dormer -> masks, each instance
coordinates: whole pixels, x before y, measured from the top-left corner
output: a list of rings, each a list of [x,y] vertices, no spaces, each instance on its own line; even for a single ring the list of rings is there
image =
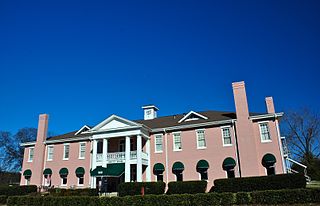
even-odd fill
[[[142,108],[144,111],[144,120],[150,120],[156,118],[157,118],[157,112],[159,109],[154,105],[145,105],[147,106],[143,106]]]
[[[202,119],[207,120],[205,119],[209,119],[207,117],[196,112],[192,111],[189,112],[189,113],[185,115],[182,119],[180,119],[178,123],[180,123],[188,121],[192,121]]]
[[[86,125],[83,126],[83,127],[78,130],[75,134],[76,135],[83,133],[81,132],[85,132],[91,129],[90,128],[90,127]]]

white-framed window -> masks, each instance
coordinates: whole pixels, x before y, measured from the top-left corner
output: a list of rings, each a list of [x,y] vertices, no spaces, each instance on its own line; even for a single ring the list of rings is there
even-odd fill
[[[156,134],[155,137],[155,152],[162,152],[163,150],[163,135],[161,134]]]
[[[86,143],[84,142],[80,142],[79,145],[79,159],[85,159],[85,157]]]
[[[47,148],[47,161],[52,161],[53,159],[54,146],[53,145],[49,145]]]
[[[25,185],[30,185],[30,178],[26,178],[25,181]]]
[[[61,176],[61,186],[67,186],[67,176]]]
[[[82,175],[83,176],[79,176],[78,179],[78,186],[83,186],[84,184],[84,176]]]
[[[264,142],[270,142],[271,140],[269,129],[268,122],[261,122],[263,123],[259,123],[260,133],[261,141]]]
[[[231,136],[230,127],[222,127],[221,130],[222,134],[223,146],[232,146],[232,140]]]
[[[176,151],[181,151],[182,149],[181,133],[182,132],[177,132],[173,133],[173,150]]]
[[[206,143],[205,134],[205,130],[203,129],[198,129],[200,130],[196,130],[197,142],[197,148],[200,149],[206,148]]]
[[[70,151],[69,151],[70,149],[70,145],[68,144],[64,144],[64,147],[63,160],[68,160],[69,159],[69,155]]]
[[[28,158],[28,162],[32,162],[34,157],[34,147],[30,147],[29,150]]]

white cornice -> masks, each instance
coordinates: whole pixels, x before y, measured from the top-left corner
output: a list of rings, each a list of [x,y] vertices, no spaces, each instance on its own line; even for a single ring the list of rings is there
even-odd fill
[[[89,140],[90,138],[90,136],[84,136],[84,137],[68,138],[63,139],[51,140],[50,139],[45,141],[44,143],[47,144],[56,143],[69,142],[76,141]]]
[[[29,142],[21,143],[20,146],[33,146],[37,143],[35,141],[33,142]]]
[[[250,116],[249,118],[252,120],[257,120],[269,118],[275,118],[282,117],[284,113],[282,112],[278,113],[266,114],[258,115]]]

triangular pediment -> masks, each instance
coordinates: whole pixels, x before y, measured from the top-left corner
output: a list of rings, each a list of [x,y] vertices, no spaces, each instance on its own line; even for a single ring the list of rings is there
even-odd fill
[[[190,121],[202,119],[208,119],[207,117],[196,112],[192,111],[189,112],[189,113],[184,116],[184,117],[179,120],[179,123],[185,122],[186,121]]]
[[[100,123],[91,129],[91,131],[97,131],[101,130],[101,131],[105,130],[109,130],[122,129],[128,127],[140,126],[140,124],[134,122],[118,116],[114,115],[111,116]]]

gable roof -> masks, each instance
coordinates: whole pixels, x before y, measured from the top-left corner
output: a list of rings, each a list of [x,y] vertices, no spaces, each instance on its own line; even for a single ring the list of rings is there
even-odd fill
[[[192,111],[191,111],[181,119],[180,118],[179,123],[184,122],[182,121],[194,120],[198,120],[200,118],[204,119],[208,119],[207,117],[196,112]],[[198,118],[193,118],[196,116]]]

